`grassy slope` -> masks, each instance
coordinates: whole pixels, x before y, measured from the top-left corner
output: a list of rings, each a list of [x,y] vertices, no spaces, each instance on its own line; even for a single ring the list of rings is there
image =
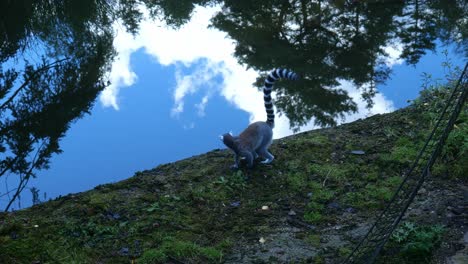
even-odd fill
[[[404,109],[390,114],[376,116],[337,127],[311,131],[274,141],[271,151],[277,158],[271,165],[257,164],[253,170],[230,171],[229,166],[233,162],[232,154],[225,150],[218,150],[141,172],[126,180],[113,184],[99,186],[91,191],[65,196],[22,211],[0,215],[0,263],[81,263],[130,263],[132,259],[139,263],[201,263],[218,262],[243,263],[298,262],[335,263],[345,256],[369,226],[373,218],[401,181],[401,175],[417,151],[418,144],[424,137],[428,123],[413,109]],[[439,223],[448,226],[444,239],[452,241],[460,236],[460,226],[452,227],[456,217],[449,219],[445,213],[446,202],[457,208],[457,201],[447,201],[444,197],[460,198],[466,179],[445,178],[436,182],[432,181],[425,186],[423,198],[413,206],[414,214],[408,216],[413,222],[429,224]],[[433,260],[454,253],[453,247],[447,246],[444,253],[435,253]],[[351,154],[353,150],[364,151],[364,154]],[[440,207],[443,213],[432,212]]]

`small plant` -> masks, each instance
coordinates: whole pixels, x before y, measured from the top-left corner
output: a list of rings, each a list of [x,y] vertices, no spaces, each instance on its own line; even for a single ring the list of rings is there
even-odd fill
[[[150,207],[145,210],[148,212],[153,212],[159,210],[160,210],[160,206],[158,202],[154,202],[156,203],[153,203]]]
[[[399,249],[399,253],[403,259],[411,263],[425,263],[430,257],[434,249],[440,244],[442,236],[444,232],[444,227],[440,225],[424,226],[418,226],[415,224],[410,222],[406,222],[393,232],[390,241],[390,246]]]
[[[39,197],[39,193],[40,191],[39,189],[35,187],[31,187],[30,190],[32,197],[32,203],[33,205],[37,205],[41,203],[41,201]]]
[[[244,189],[246,185],[246,178],[242,172],[243,171],[237,171],[231,175],[227,177],[221,176],[216,180],[213,183],[217,185],[223,186],[225,188],[229,191],[232,191]]]

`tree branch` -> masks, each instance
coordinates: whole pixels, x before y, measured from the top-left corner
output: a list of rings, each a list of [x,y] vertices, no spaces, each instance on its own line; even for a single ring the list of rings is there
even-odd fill
[[[69,60],[69,58],[66,58],[59,60],[45,66],[35,71],[30,78],[29,78],[14,92],[12,96],[5,101],[0,107],[0,111],[1,110],[5,107],[18,95],[20,91],[26,87],[29,83],[31,81],[36,78],[40,72],[44,71],[56,66],[59,63],[64,61]]]
[[[10,190],[6,190],[8,191],[0,195],[0,199],[1,198],[5,196],[9,196],[9,194],[17,190],[17,188]]]

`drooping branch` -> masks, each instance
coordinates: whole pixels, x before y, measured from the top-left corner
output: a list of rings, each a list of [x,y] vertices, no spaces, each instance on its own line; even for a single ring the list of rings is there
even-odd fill
[[[40,160],[40,153],[43,148],[45,144],[45,142],[44,141],[38,149],[33,159],[32,158],[32,163],[30,167],[23,177],[21,177],[20,181],[17,188],[16,189],[15,193],[7,205],[4,211],[7,212],[10,208],[14,201],[16,200],[27,185],[33,172],[37,165]]]

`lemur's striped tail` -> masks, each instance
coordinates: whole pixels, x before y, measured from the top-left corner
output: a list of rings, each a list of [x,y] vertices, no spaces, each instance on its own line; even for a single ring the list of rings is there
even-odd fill
[[[274,125],[274,120],[275,116],[273,106],[271,95],[272,88],[274,83],[279,79],[285,79],[296,80],[300,77],[295,73],[287,69],[278,68],[270,72],[265,80],[263,89],[264,95],[264,102],[267,114],[267,122],[273,129]]]

